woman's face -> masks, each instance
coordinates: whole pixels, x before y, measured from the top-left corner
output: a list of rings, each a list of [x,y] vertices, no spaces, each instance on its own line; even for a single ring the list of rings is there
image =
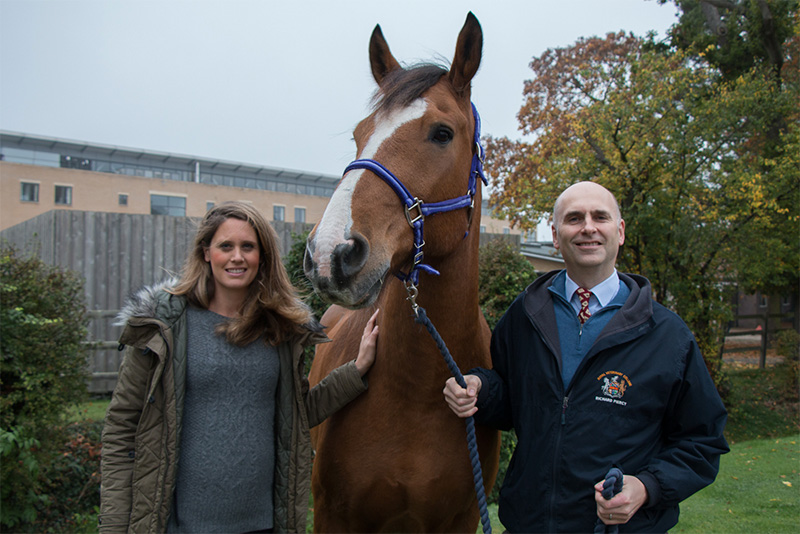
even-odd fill
[[[250,285],[256,278],[259,267],[260,252],[257,236],[254,229],[248,222],[234,218],[227,218],[218,228],[211,240],[210,246],[204,249],[205,260],[210,264],[215,284],[215,296],[240,296],[244,298]]]

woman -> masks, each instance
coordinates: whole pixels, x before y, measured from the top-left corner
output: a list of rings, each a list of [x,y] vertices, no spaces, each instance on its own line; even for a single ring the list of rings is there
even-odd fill
[[[201,223],[179,281],[141,289],[122,310],[119,323],[125,326],[119,342],[127,349],[106,418],[102,441],[101,532],[305,532],[311,465],[310,429],[367,389],[365,375],[374,361],[378,330],[375,312],[366,326],[357,358],[333,371],[322,383],[310,390],[304,372],[304,346],[328,340],[306,306],[298,299],[280,260],[276,234],[260,214],[247,203],[227,202],[210,209]]]

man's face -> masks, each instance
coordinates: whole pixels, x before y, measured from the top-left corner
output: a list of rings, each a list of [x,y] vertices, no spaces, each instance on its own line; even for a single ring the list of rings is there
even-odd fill
[[[613,273],[619,246],[624,243],[624,221],[620,218],[618,209],[611,193],[603,187],[591,182],[581,182],[570,187],[562,194],[556,206],[553,224],[553,244],[561,253],[571,278],[580,284],[579,278],[594,284],[601,282]]]

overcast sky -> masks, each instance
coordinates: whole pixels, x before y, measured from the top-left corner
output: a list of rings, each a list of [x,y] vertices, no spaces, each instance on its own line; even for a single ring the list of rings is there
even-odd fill
[[[652,29],[662,36],[677,19],[674,4],[660,5],[654,0],[339,0],[195,0],[0,0],[0,129],[52,137],[338,175],[355,155],[350,131],[366,113],[375,85],[369,69],[368,44],[373,27],[379,23],[396,59],[405,64],[434,59],[451,61],[458,33],[471,9],[482,25],[484,36],[483,62],[473,82],[473,100],[482,116],[483,134],[520,138],[516,116],[522,102],[523,81],[531,77],[529,61],[547,49],[569,46],[578,39],[623,30],[642,36]]]

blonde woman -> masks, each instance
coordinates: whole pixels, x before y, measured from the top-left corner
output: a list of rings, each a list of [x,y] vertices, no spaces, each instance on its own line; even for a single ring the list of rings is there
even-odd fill
[[[358,354],[311,390],[304,374],[303,347],[328,340],[306,306],[298,299],[281,262],[275,233],[259,212],[246,203],[228,202],[211,208],[202,221],[179,280],[143,289],[133,296],[119,315],[124,328],[120,341],[126,352],[106,418],[102,441],[101,532],[305,532],[311,465],[310,429],[367,389],[365,376],[375,359],[377,310],[366,326]]]

